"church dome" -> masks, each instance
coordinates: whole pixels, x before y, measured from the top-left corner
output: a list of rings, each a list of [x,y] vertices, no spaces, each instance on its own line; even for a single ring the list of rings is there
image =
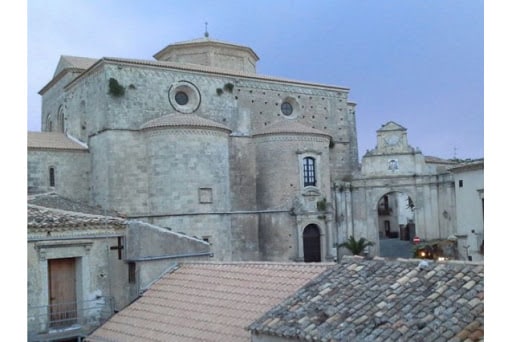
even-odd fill
[[[198,128],[209,129],[222,130],[228,133],[231,131],[228,127],[214,121],[203,118],[193,114],[168,114],[155,119],[153,119],[145,123],[141,126],[141,130],[169,127],[182,128]]]
[[[220,68],[226,70],[245,73],[256,73],[256,64],[259,58],[251,48],[244,46],[221,41],[212,39],[206,36],[202,38],[180,42],[169,45],[152,56],[157,60],[208,66]]]

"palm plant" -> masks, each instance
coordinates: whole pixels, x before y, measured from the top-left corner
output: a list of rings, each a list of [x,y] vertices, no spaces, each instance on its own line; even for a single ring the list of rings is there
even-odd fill
[[[335,246],[338,248],[343,247],[347,249],[354,255],[360,255],[367,247],[375,245],[373,244],[375,243],[364,238],[359,238],[361,239],[357,240],[351,235],[348,240],[342,243],[339,243]]]

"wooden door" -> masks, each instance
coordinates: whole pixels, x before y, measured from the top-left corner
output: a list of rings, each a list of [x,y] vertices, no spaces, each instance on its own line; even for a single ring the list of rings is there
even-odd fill
[[[52,259],[48,260],[49,288],[50,322],[50,327],[62,327],[71,325],[76,323],[77,314],[76,295],[76,267],[75,258],[65,258],[63,259]]]
[[[304,262],[321,262],[321,251],[320,232],[319,228],[315,224],[310,224],[304,229],[303,234]]]

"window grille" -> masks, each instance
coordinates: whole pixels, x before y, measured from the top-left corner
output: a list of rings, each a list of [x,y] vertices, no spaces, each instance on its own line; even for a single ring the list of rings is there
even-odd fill
[[[315,159],[311,157],[307,157],[303,159],[303,166],[304,182],[304,186],[316,186],[316,180]]]

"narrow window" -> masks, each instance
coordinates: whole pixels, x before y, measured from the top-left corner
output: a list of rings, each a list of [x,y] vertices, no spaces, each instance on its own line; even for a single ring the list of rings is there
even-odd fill
[[[62,106],[61,106],[58,111],[57,120],[57,130],[60,132],[64,132],[64,111]]]
[[[135,262],[129,262],[128,265],[128,281],[131,285],[132,284],[136,283],[136,266]]]
[[[463,180],[459,180],[459,187],[463,187]]]
[[[54,167],[50,167],[49,170],[49,183],[51,187],[55,187],[55,171]]]
[[[303,159],[303,166],[304,182],[304,186],[316,186],[315,164],[315,159],[311,157],[307,157]]]
[[[52,132],[52,123],[50,115],[47,116],[46,125],[46,131],[51,132]]]

